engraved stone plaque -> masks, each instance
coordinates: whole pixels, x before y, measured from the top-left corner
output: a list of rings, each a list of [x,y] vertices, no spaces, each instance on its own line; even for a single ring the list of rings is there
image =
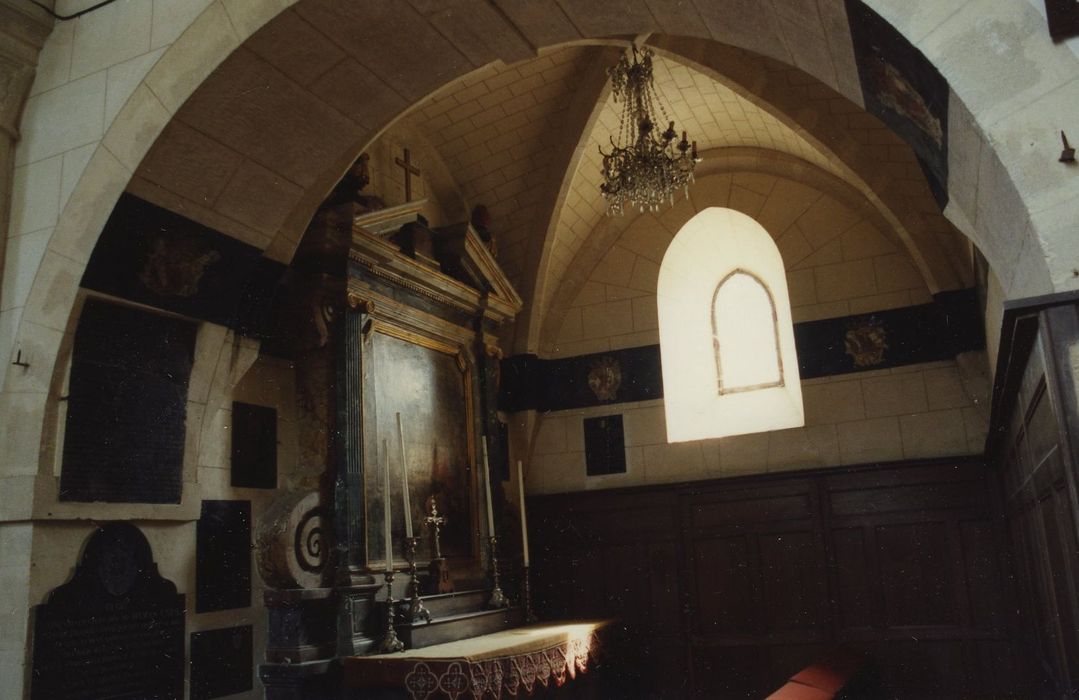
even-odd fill
[[[105,523],[89,539],[71,581],[53,590],[45,604],[36,606],[34,619],[31,700],[77,700],[93,698],[181,698],[183,694],[184,658],[184,595],[177,594],[175,585],[159,575],[148,541],[136,526],[123,522]]]

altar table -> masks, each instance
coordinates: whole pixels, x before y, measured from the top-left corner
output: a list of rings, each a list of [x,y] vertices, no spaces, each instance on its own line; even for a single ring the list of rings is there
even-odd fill
[[[600,632],[611,621],[574,621],[570,622],[535,624],[463,640],[392,654],[350,657],[343,659],[345,685],[354,688],[403,688],[411,700],[500,698],[504,696],[517,696],[522,689],[531,694],[536,684],[561,686],[568,680],[586,672],[595,661],[601,644]]]

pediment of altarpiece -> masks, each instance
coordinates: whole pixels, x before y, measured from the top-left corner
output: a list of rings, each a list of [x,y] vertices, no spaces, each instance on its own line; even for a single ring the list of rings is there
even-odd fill
[[[498,325],[513,318],[522,309],[523,301],[471,223],[461,223],[432,230],[419,213],[425,203],[421,200],[355,216],[353,221],[350,257],[349,293],[367,300],[380,296],[377,286],[365,283],[365,279],[377,278],[395,287],[407,289],[438,304],[473,317],[483,314],[484,319]]]

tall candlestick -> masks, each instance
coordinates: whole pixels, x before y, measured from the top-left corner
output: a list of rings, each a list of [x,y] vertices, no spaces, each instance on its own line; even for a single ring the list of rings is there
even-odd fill
[[[522,537],[523,559],[523,564],[526,568],[530,566],[529,555],[529,546],[527,526],[523,472],[522,464],[521,460],[517,460],[517,465],[519,494],[520,522]]]
[[[487,510],[488,536],[495,537],[495,531],[491,490],[490,481],[491,483],[491,477],[488,456],[488,452],[486,436],[483,436],[482,441],[484,469],[484,480]]]
[[[386,553],[386,571],[393,571],[392,535],[391,520],[390,476],[388,456],[388,443],[384,438],[383,443],[383,480],[384,522],[384,537]]]
[[[398,412],[396,418],[399,437],[401,461],[401,473],[406,535],[407,538],[413,538],[413,533],[410,500],[410,495],[408,481],[408,465],[405,452],[405,442],[403,432],[402,415]]]

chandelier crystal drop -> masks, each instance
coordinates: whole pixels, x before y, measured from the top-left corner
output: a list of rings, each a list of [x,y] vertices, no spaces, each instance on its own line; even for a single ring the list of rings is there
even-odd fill
[[[653,81],[652,50],[633,46],[608,73],[615,101],[623,102],[617,138],[610,136],[612,150],[609,154],[599,149],[603,159],[603,182],[600,189],[607,201],[607,215],[623,214],[627,206],[636,207],[641,211],[657,212],[662,205],[673,205],[675,192],[680,189],[688,192],[695,166],[699,161],[696,142],[688,142],[685,130],[681,135],[681,140],[676,142],[678,135],[655,91]],[[668,123],[667,129],[657,135],[656,124]]]

